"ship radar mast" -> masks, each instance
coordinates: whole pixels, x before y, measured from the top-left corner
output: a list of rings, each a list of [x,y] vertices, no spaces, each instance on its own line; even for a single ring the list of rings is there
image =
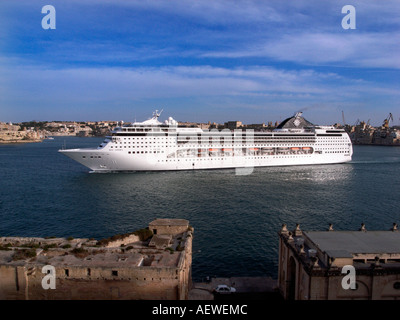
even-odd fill
[[[163,108],[159,113],[158,110],[155,110],[155,112],[153,112],[153,117],[154,119],[158,119],[163,111]]]
[[[294,123],[295,127],[299,127],[299,126],[301,123],[301,119],[300,119],[302,115],[302,112],[300,111],[298,112],[296,112],[294,116],[295,120],[294,118],[293,125]]]
[[[296,118],[298,118],[302,116],[303,112],[301,111],[297,112],[296,112],[294,116]]]
[[[163,110],[160,111],[160,112],[157,110],[155,110],[152,115],[152,117],[145,121],[141,122],[134,122],[133,125],[142,125],[157,126],[161,124],[162,123],[158,121],[158,118],[161,114]]]

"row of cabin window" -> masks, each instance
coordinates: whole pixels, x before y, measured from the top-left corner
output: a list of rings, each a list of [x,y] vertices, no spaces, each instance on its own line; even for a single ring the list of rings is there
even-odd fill
[[[134,151],[129,151],[128,154],[136,154],[136,153],[138,154],[143,153],[141,154],[146,153],[164,153],[164,151],[136,151],[138,152]]]
[[[198,157],[200,158],[191,159],[193,158],[187,159],[178,159],[162,160],[158,160],[158,162],[179,161],[183,160],[188,161],[192,161],[197,160],[195,161],[208,160],[226,160],[226,158],[222,158],[202,157]],[[306,156],[311,157],[311,155],[309,154],[306,154],[302,155],[297,155],[277,156],[265,156],[247,157],[244,159],[270,159],[271,157],[276,158],[291,158],[298,157],[306,155]]]

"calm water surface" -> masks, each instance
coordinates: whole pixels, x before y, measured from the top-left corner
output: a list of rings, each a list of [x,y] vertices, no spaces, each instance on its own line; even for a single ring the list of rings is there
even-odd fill
[[[393,222],[400,222],[400,147],[354,146],[354,154],[352,163],[333,165],[257,168],[251,175],[237,176],[234,170],[167,172],[91,174],[88,169],[57,152],[65,142],[67,148],[97,146],[102,138],[57,137],[40,143],[0,145],[0,236],[33,236],[86,237],[99,239],[117,234],[130,232],[146,226],[155,218],[187,218],[195,229],[193,248],[193,279],[198,280],[206,276],[271,276],[276,278],[278,254],[278,232],[283,222],[292,230],[298,222],[303,230],[325,230],[330,222],[338,230],[357,230],[363,221],[369,230],[385,230],[390,228]]]

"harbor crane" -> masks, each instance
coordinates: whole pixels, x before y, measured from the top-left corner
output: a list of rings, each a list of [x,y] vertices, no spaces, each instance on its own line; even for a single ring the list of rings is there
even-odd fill
[[[382,127],[389,128],[390,122],[390,120],[393,121],[393,117],[392,113],[389,113],[388,117],[384,120],[383,125],[384,126]]]
[[[344,111],[342,111],[343,127],[344,126],[345,128],[346,125],[344,113]]]

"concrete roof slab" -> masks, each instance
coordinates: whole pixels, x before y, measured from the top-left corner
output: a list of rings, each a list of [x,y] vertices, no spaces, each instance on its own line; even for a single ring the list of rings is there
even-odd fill
[[[365,231],[367,232],[359,231],[311,231],[302,233],[307,237],[323,251],[340,251],[347,252],[351,254],[369,254],[400,253],[400,232],[386,231]]]

